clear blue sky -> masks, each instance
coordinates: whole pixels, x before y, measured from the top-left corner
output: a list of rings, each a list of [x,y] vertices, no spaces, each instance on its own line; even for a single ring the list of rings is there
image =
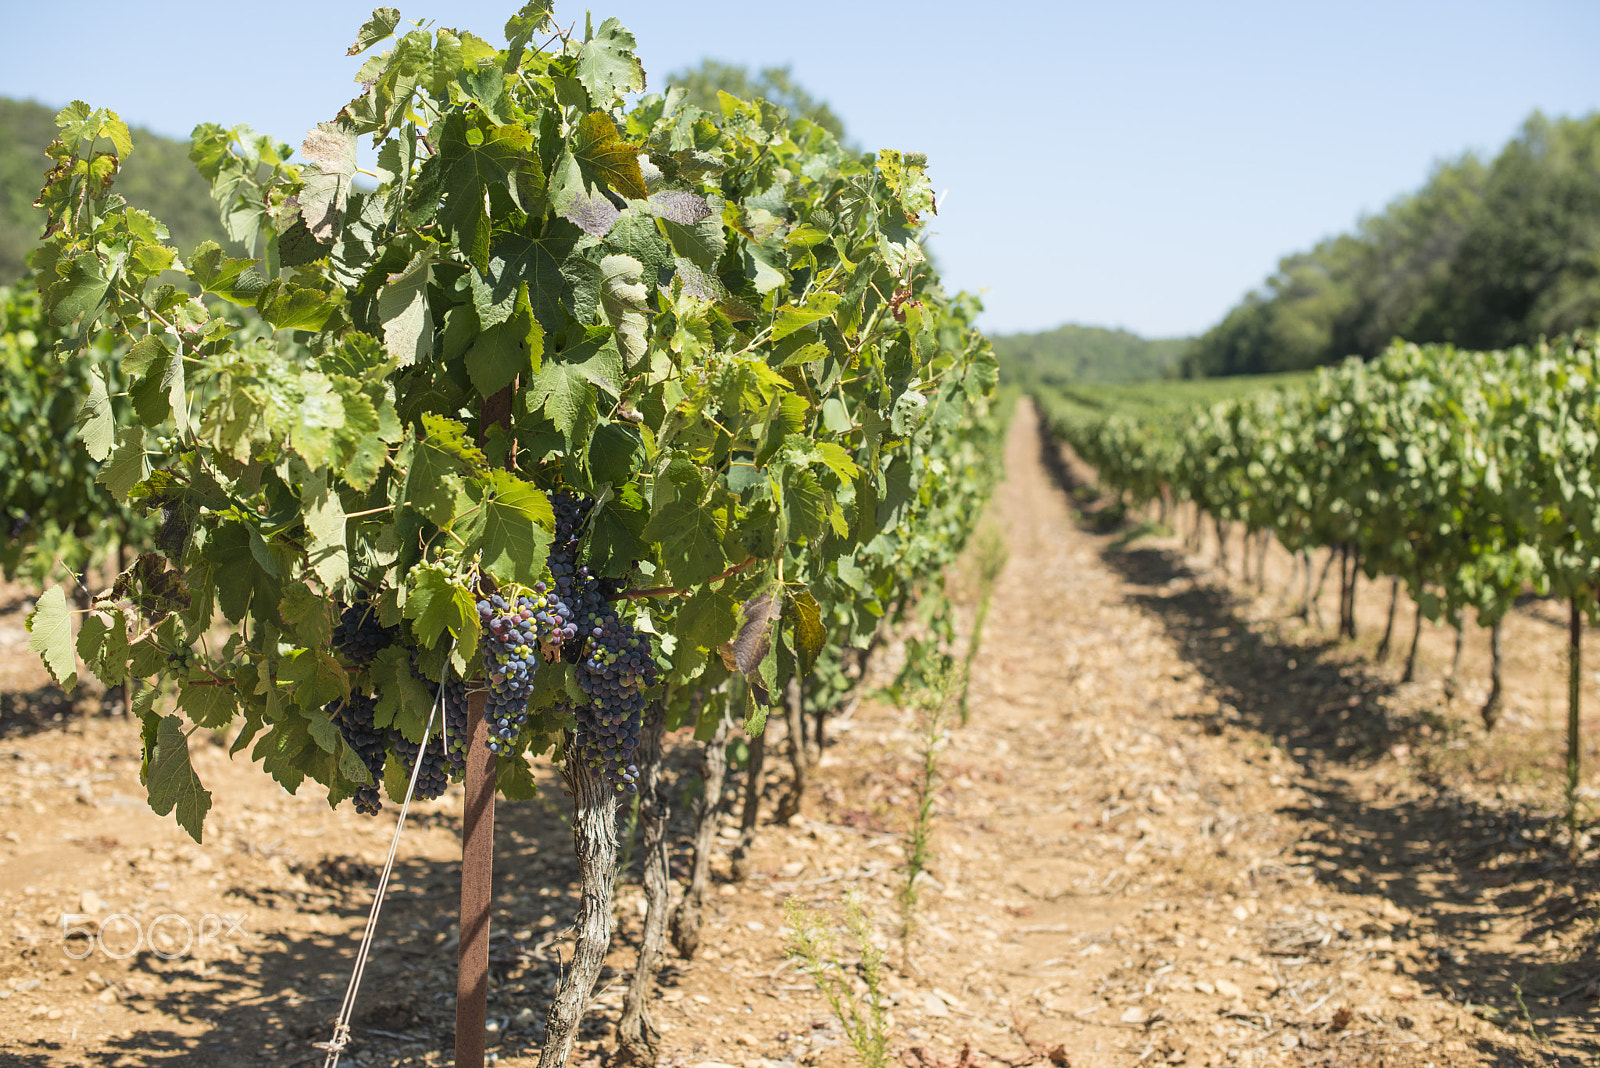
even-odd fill
[[[1497,151],[1533,109],[1574,116],[1600,107],[1600,2],[1347,2],[1332,4],[1205,2],[918,3],[822,0],[793,3],[616,0],[594,10],[596,20],[614,14],[635,32],[652,87],[707,55],[752,67],[791,64],[799,81],[834,106],[859,144],[927,151],[936,190],[947,190],[934,245],[950,286],[984,290],[988,330],[1043,330],[1067,321],[1123,327],[1154,337],[1202,331],[1269,273],[1279,257],[1341,230],[1424,181],[1433,162],[1470,150]],[[373,4],[346,0],[140,4],[60,0],[10,6],[0,47],[0,94],[60,105],[79,97],[159,132],[182,137],[199,121],[250,125],[294,143],[349,99],[357,61],[342,54]],[[407,18],[432,18],[497,41],[513,2],[435,0],[400,9]],[[584,8],[560,3],[557,18],[582,25]]]

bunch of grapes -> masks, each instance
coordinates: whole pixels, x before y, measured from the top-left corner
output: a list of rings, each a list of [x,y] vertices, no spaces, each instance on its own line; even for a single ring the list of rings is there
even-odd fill
[[[589,619],[591,626],[584,647],[584,657],[578,666],[577,681],[590,703],[577,710],[579,756],[600,770],[605,781],[619,792],[636,793],[639,771],[632,761],[642,726],[646,692],[658,679],[648,634],[639,634],[607,605],[604,614]]]
[[[488,747],[496,754],[509,753],[526,720],[534,673],[538,667],[539,625],[535,620],[535,600],[525,596],[515,598],[515,604],[496,594],[478,602],[477,606],[483,626],[482,651],[489,687],[486,712],[489,723]]]
[[[447,769],[449,758],[444,749],[443,740],[439,735],[430,736],[424,746],[411,742],[398,730],[390,730],[390,741],[409,782],[420,752],[423,766],[417,780],[414,796],[417,800],[428,801],[436,799],[443,794],[449,784],[450,776]]]
[[[378,652],[392,644],[397,638],[396,629],[383,627],[377,620],[376,607],[366,598],[362,597],[342,609],[340,620],[333,629],[332,642],[335,651],[343,654],[355,667],[364,667],[374,659]]]
[[[445,756],[451,780],[458,781],[464,772],[466,752],[470,742],[466,684],[459,679],[451,678],[444,683],[444,720],[447,749]]]
[[[358,812],[369,815],[376,814],[382,808],[377,784],[382,778],[386,755],[386,737],[375,727],[374,718],[377,702],[376,698],[368,695],[352,694],[348,699],[332,703],[325,710],[338,728],[346,744],[354,749],[372,776],[372,782],[358,786],[353,797],[353,805]]]

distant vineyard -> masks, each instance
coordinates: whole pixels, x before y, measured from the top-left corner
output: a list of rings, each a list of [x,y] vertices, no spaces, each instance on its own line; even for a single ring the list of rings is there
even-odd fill
[[[1375,362],[1350,361],[1307,378],[1224,379],[1212,387],[1233,393],[1206,405],[1202,382],[1041,392],[1037,397],[1053,432],[1097,470],[1104,485],[1133,503],[1189,501],[1218,524],[1243,523],[1248,538],[1270,535],[1303,559],[1309,586],[1311,549],[1330,547],[1341,560],[1341,630],[1353,633],[1352,589],[1358,573],[1390,576],[1409,590],[1424,617],[1460,627],[1469,616],[1493,629],[1519,596],[1529,591],[1567,599],[1571,607],[1569,785],[1577,782],[1577,691],[1581,621],[1596,619],[1600,560],[1600,362],[1592,335],[1574,334],[1532,347],[1480,352],[1397,343]],[[1500,706],[1499,658],[1484,719],[1492,727]]]

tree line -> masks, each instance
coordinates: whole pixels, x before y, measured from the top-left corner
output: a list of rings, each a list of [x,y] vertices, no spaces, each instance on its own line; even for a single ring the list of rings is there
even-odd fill
[[[1512,140],[1489,162],[1470,152],[1438,166],[1424,186],[1360,222],[1355,229],[1281,260],[1277,271],[1199,339],[1180,362],[1186,377],[1304,370],[1352,356],[1378,357],[1393,338],[1487,350],[1525,344],[1588,326],[1600,319],[1600,112],[1577,118],[1548,118],[1535,111]]]

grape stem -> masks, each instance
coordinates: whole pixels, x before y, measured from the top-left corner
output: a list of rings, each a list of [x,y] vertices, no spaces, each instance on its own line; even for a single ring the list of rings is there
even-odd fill
[[[641,588],[624,591],[617,595],[618,599],[639,599],[675,596],[693,592],[697,587],[672,587],[662,586]],[[759,561],[754,557],[731,567],[706,580],[702,585],[707,585],[732,576],[747,569]]]

